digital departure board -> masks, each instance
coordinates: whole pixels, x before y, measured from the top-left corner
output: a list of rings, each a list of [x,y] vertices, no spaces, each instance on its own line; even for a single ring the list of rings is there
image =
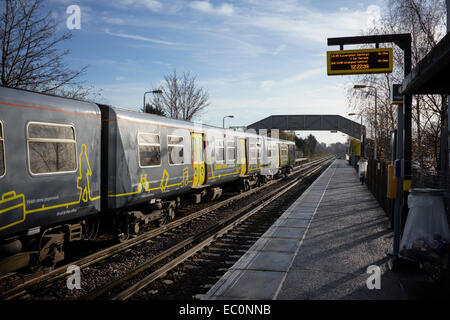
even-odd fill
[[[377,48],[375,49],[343,50],[337,51],[327,51],[327,71],[328,75],[366,74],[367,73],[391,73],[393,68],[393,48]]]

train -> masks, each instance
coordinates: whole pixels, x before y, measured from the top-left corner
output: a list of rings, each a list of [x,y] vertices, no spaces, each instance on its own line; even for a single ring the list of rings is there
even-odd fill
[[[295,146],[293,142],[248,132],[237,131],[180,120],[84,101],[0,86],[0,274],[31,266],[53,266],[64,259],[66,245],[70,242],[93,239],[106,227],[122,241],[139,232],[142,226],[151,222],[161,225],[175,216],[176,208],[184,201],[198,202],[218,199],[226,186],[247,190],[280,176],[287,175],[293,168],[295,161]]]

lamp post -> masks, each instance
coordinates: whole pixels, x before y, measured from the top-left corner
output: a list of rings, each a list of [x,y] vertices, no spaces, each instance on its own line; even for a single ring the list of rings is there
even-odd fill
[[[161,94],[164,92],[161,90],[151,90],[153,91],[148,91],[144,93],[143,100],[143,111],[145,112],[146,105],[145,102],[145,95],[148,93],[157,94]]]
[[[373,89],[375,90],[375,123],[374,128],[375,132],[374,151],[374,159],[377,160],[377,88],[373,86],[369,85],[354,85],[354,89],[372,88]]]
[[[234,118],[234,115],[229,115],[224,117],[223,118],[223,128],[225,128],[225,118]]]

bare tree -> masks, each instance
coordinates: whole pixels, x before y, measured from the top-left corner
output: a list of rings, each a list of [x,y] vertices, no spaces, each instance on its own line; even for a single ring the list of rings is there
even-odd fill
[[[85,72],[87,67],[77,70],[71,70],[63,60],[70,50],[60,50],[58,46],[72,37],[68,32],[57,36],[57,24],[50,12],[44,12],[41,0],[1,0],[0,14],[1,74],[1,83],[6,86],[31,90],[46,93],[51,93],[80,98],[86,98],[89,94],[89,89],[83,87],[75,80]]]
[[[145,108],[141,108],[141,111],[147,113],[153,114],[161,116],[165,116],[165,112],[157,107],[155,107],[148,103],[146,103]]]
[[[445,33],[445,2],[441,0],[389,0],[387,8],[379,24],[375,26],[370,30],[366,30],[363,34],[382,34],[411,33],[412,39],[412,62],[413,68],[433,47]],[[418,143],[413,143],[413,157],[424,167],[424,161],[429,158],[430,151],[436,150],[437,140],[440,135],[440,127],[446,125],[447,106],[440,96],[426,95],[415,95],[413,99],[412,108],[414,140]],[[403,79],[403,52],[394,45],[394,70],[392,74],[375,75],[371,74],[357,77],[355,83],[372,85],[378,88],[378,115],[377,119],[378,125],[378,144],[381,148],[381,158],[387,160],[389,156],[389,132],[396,127],[396,106],[391,105],[389,99],[390,87],[392,83],[401,83]],[[362,113],[367,124],[374,125],[374,99],[364,98],[362,90],[349,89],[347,93],[351,108]],[[425,146],[434,150],[425,150]]]
[[[198,86],[195,75],[194,77],[188,72],[179,76],[174,69],[173,73],[165,76],[163,85],[161,86],[162,94],[154,95],[150,104],[157,110],[161,110],[165,116],[172,118],[186,120],[192,120],[201,114],[202,111],[210,104],[208,92],[202,88]]]

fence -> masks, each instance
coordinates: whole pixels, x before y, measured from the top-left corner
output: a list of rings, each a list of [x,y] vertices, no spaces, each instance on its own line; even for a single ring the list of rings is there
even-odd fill
[[[368,163],[366,179],[366,185],[377,200],[381,206],[391,222],[391,226],[393,226],[394,206],[396,200],[387,198],[388,163],[371,159],[369,159]]]
[[[393,225],[394,207],[395,199],[387,199],[387,184],[388,164],[383,162],[377,161],[369,158],[368,163],[366,177],[365,182],[368,188],[374,196],[388,217],[390,221],[392,227]],[[356,170],[358,173],[358,162],[360,157],[354,155],[349,162]]]
[[[387,199],[387,185],[388,163],[371,159],[369,159],[367,169],[366,180],[365,182],[368,188],[377,200],[390,220],[392,227],[393,225],[393,220],[395,199]],[[427,171],[422,169],[413,168],[412,184],[412,188],[425,188],[442,189],[446,190],[443,193],[447,217],[449,217],[450,207],[450,176],[443,173]],[[357,171],[359,158],[357,155],[354,160],[350,163]]]

